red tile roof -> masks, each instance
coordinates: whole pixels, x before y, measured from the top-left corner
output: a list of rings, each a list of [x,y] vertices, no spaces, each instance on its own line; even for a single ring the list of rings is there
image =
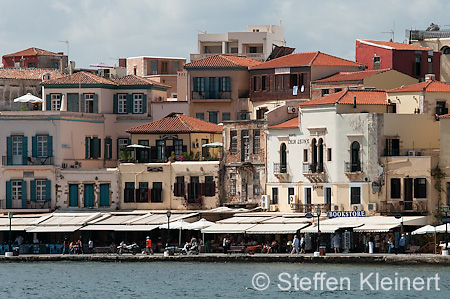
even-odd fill
[[[439,118],[442,119],[450,119],[450,114],[446,114],[444,115],[440,115]]]
[[[72,75],[68,75],[58,79],[54,79],[48,80],[43,82],[42,85],[57,85],[78,84],[91,85],[100,84],[113,85],[117,85],[117,84],[105,78],[103,78],[88,72],[81,71],[73,74]]]
[[[268,127],[270,128],[268,129],[281,129],[298,128],[299,126],[299,121],[298,116],[296,117],[291,119],[276,125]]]
[[[402,50],[427,51],[433,50],[434,49],[418,46],[416,45],[406,44],[394,42],[376,41],[372,40],[358,40],[362,43],[371,45],[381,47],[398,50]]]
[[[450,92],[450,84],[438,81],[430,80],[410,85],[398,87],[387,91],[389,93],[413,92],[419,92],[423,91],[432,92]]]
[[[368,77],[381,73],[391,70],[389,69],[383,69],[379,70],[370,70],[354,72],[342,72],[329,76],[329,77],[313,81],[312,83],[338,82],[347,81],[360,81]]]
[[[252,67],[252,69],[278,68],[282,67],[305,66],[355,66],[359,67],[363,65],[356,62],[344,59],[316,51],[316,52],[295,53],[271,60],[260,64],[256,66]]]
[[[0,79],[34,80],[42,80],[42,76],[46,73],[50,73],[50,78],[61,78],[62,76],[59,70],[53,70],[34,68],[25,69],[7,68],[0,68]]]
[[[45,50],[33,47],[14,53],[9,54],[2,56],[5,58],[9,57],[26,56],[37,56],[35,55],[42,56],[61,56],[63,55],[59,54]]]
[[[113,78],[110,80],[120,86],[135,85],[152,85],[170,88],[170,86],[165,84],[154,81],[148,78],[141,77],[134,75],[129,75],[119,78]]]
[[[220,54],[216,54],[218,55],[214,55],[200,59],[194,61],[186,64],[184,68],[220,68],[241,67],[252,67],[262,63],[262,62],[254,59],[243,56],[236,56]]]
[[[311,106],[333,105],[338,104],[354,104],[354,99],[356,96],[356,103],[360,105],[389,105],[387,99],[387,95],[385,91],[377,90],[353,90],[345,89],[345,90],[332,94],[319,98],[313,100],[300,103],[300,107]]]
[[[183,133],[199,133],[203,132],[210,133],[222,133],[222,126],[208,122],[195,118],[186,115],[178,114],[171,114],[160,120],[135,127],[126,130],[126,132],[133,134],[157,134],[164,133],[168,134]]]

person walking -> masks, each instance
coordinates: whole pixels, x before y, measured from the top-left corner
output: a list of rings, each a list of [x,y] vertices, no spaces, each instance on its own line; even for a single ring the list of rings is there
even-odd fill
[[[94,247],[94,243],[93,243],[92,239],[89,239],[88,244],[88,249],[90,254],[94,253],[93,252]]]
[[[145,251],[147,255],[151,254],[152,256],[154,253],[152,247],[152,242],[149,236],[147,236],[146,239],[146,251]]]
[[[65,237],[63,242],[62,255],[67,254],[65,253],[70,254],[69,247],[69,242],[67,237]]]
[[[388,254],[391,254],[393,247],[394,249],[394,244],[393,240],[391,236],[390,235],[387,243],[388,249]]]
[[[307,253],[306,252],[305,249],[306,245],[306,241],[304,235],[301,235],[300,244],[300,254],[304,253],[303,254]]]
[[[368,242],[369,248],[369,254],[373,254],[374,252],[374,240],[373,236],[370,236],[369,239],[369,244]]]
[[[399,241],[399,252],[401,253],[405,253],[406,245],[406,239],[405,234],[402,234],[402,235]]]
[[[223,239],[222,245],[223,249],[223,253],[226,254],[228,253],[228,242],[229,244],[228,239],[226,235]]]
[[[333,242],[334,252],[336,253],[340,253],[340,238],[338,234],[336,233],[333,237]]]
[[[297,236],[298,235],[295,235],[292,243],[293,248],[291,252],[291,254],[295,254],[295,253],[299,254],[299,248],[300,242]]]

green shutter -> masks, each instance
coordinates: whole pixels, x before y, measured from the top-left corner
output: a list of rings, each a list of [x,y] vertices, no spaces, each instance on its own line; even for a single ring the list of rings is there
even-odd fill
[[[46,110],[49,111],[51,110],[51,94],[47,94],[46,97]]]
[[[11,209],[12,205],[12,199],[11,181],[6,181],[6,209]]]
[[[146,114],[147,112],[147,95],[145,94],[143,94],[143,114]]]
[[[81,96],[80,103],[81,108],[80,111],[82,112],[86,112],[85,109],[85,94],[84,92]]]
[[[101,184],[100,187],[100,206],[104,207],[108,207],[110,206],[109,199],[110,195],[109,188],[109,184]]]
[[[77,93],[68,93],[67,96],[67,111],[75,112],[79,112],[79,94]]]
[[[91,154],[93,159],[98,159],[101,155],[101,145],[100,140],[98,137],[94,137],[92,138],[91,147]]]
[[[194,92],[198,92],[199,91],[198,86],[198,77],[194,77],[193,80],[193,90]]]
[[[91,158],[92,154],[92,152],[90,152],[90,142],[91,144],[90,139],[92,138],[88,137],[85,137],[85,158],[87,159]]]
[[[46,180],[46,201],[51,201],[51,180]]]
[[[27,165],[28,152],[27,141],[27,137],[23,136],[22,139],[22,165]]]
[[[229,92],[231,91],[231,79],[230,77],[226,77],[226,91]]]
[[[36,181],[34,180],[33,179],[30,183],[30,199],[32,202],[36,201]]]
[[[53,157],[53,147],[52,136],[48,136],[47,139],[47,156],[49,157]]]
[[[112,139],[110,137],[106,137],[104,141],[105,144],[104,149],[104,158],[107,159],[111,159],[112,157]],[[109,149],[108,147],[107,145],[109,145]]]
[[[98,94],[94,94],[93,97],[93,113],[98,113]]]
[[[77,207],[78,205],[78,198],[79,194],[78,189],[78,185],[76,184],[69,184],[69,207]]]
[[[12,138],[13,137],[9,136],[7,138],[7,165],[12,165]]]
[[[205,98],[207,99],[211,98],[210,97],[209,90],[210,92],[209,83],[209,77],[204,77],[204,84]]]
[[[215,76],[214,81],[213,98],[216,99],[218,98],[219,92],[220,81],[220,77],[216,77]]]
[[[132,113],[133,111],[133,99],[132,94],[127,94],[127,110],[126,108],[127,113]]]
[[[32,157],[37,157],[37,136],[32,136]]]
[[[113,99],[113,112],[114,114],[118,114],[118,94],[114,94]]]
[[[27,194],[26,181],[22,180],[21,183],[22,181],[22,208],[25,209],[27,208]]]

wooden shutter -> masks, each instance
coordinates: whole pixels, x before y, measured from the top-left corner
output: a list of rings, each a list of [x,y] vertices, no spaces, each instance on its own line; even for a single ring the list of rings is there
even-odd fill
[[[98,94],[94,94],[93,97],[93,113],[98,113]]]
[[[209,91],[210,93],[209,81],[209,77],[204,77],[204,84],[205,98],[208,99],[210,98],[210,94]]]
[[[101,145],[100,140],[98,137],[94,137],[92,138],[91,147],[91,154],[93,159],[98,159],[101,155]]]
[[[27,165],[28,151],[27,141],[27,137],[23,136],[22,139],[22,165]]]
[[[37,136],[32,136],[32,157],[37,157]]]
[[[142,109],[143,114],[146,114],[147,112],[147,95],[145,94],[143,94],[143,98]]]
[[[6,209],[11,209],[12,205],[12,194],[11,185],[11,181],[6,181]]]
[[[47,94],[46,97],[46,111],[50,111],[51,109],[51,94]]]
[[[51,201],[51,180],[46,180],[46,201]]]
[[[9,136],[7,138],[7,165],[12,165],[12,138],[13,137]]]
[[[127,110],[126,108],[127,113],[133,113],[133,98],[132,94],[127,94]]]
[[[27,208],[27,194],[26,181],[22,180],[21,183],[22,181],[22,191],[21,189],[22,195],[22,208],[25,209]]]
[[[91,138],[89,137],[85,137],[85,158],[87,159],[91,158],[92,154],[90,145],[91,143]]]
[[[47,156],[49,157],[53,157],[53,145],[52,136],[49,135],[47,138]]]
[[[82,112],[86,112],[85,109],[85,95],[87,94],[83,93],[81,96],[80,103],[81,108],[80,111]]]
[[[114,114],[118,114],[118,94],[114,94],[113,99],[113,112]]]
[[[198,79],[199,79],[198,77],[194,77],[193,80],[193,91],[195,92],[199,92],[198,83]]]
[[[36,202],[36,182],[37,181],[34,180],[30,181],[30,200],[34,202],[35,200]]]

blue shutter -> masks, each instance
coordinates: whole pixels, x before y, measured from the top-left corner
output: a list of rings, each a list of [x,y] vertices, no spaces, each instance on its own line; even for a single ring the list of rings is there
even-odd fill
[[[78,207],[78,198],[79,194],[78,189],[78,185],[76,184],[69,184],[69,207]]]
[[[130,95],[131,100],[131,104],[130,108],[131,106],[130,110],[128,110],[126,111],[133,113],[131,114],[135,114],[134,109],[134,93]]]
[[[49,157],[53,157],[53,147],[52,136],[48,136],[47,139],[47,156]]]
[[[32,202],[36,201],[36,181],[34,180],[33,179],[30,183],[30,199]]]
[[[51,180],[46,180],[46,201],[51,201]]]
[[[226,87],[226,91],[229,92],[231,91],[231,79],[230,77],[226,77],[226,85],[225,83]]]
[[[146,114],[147,112],[147,95],[145,94],[143,94],[143,114]]]
[[[32,136],[32,157],[37,157],[37,136]]]
[[[80,103],[80,109],[81,107],[80,111],[82,112],[85,112],[85,94],[84,92],[81,96]]]
[[[12,194],[11,185],[11,181],[6,181],[6,209],[11,209],[12,205]]]
[[[114,94],[113,99],[113,112],[114,114],[118,114],[118,94]]]
[[[133,99],[132,94],[127,94],[127,113],[132,113],[133,111]]]
[[[27,153],[28,149],[27,144],[27,137],[23,136],[22,139],[22,165],[27,165],[27,159],[28,157]]]
[[[9,136],[7,138],[7,165],[12,165],[12,138],[13,137]]]
[[[193,90],[194,92],[198,92],[199,91],[198,86],[198,79],[199,79],[198,77],[194,77],[193,80]]]
[[[91,158],[92,154],[93,153],[89,150],[91,149],[90,146],[91,142],[90,141],[90,137],[85,137],[85,158],[87,159]]]
[[[98,137],[94,137],[92,138],[91,151],[91,155],[93,159],[98,159],[101,155],[101,145],[100,140]]]
[[[93,113],[98,113],[98,94],[94,94],[93,97]]]
[[[213,98],[216,99],[218,98],[219,92],[220,81],[220,77],[215,77],[214,79],[214,83]]]
[[[85,184],[84,187],[84,206],[87,207],[93,207],[94,205],[94,193],[93,184]]]
[[[101,184],[100,187],[100,206],[104,207],[108,207],[110,205],[109,200],[110,195],[109,188],[109,184]]]
[[[210,91],[209,86],[209,77],[204,77],[204,84],[205,98],[208,99],[210,98],[209,89]]]
[[[26,181],[22,180],[22,208],[25,209],[27,208],[27,194]]]
[[[51,94],[47,94],[46,97],[46,110],[49,111],[51,110]]]

